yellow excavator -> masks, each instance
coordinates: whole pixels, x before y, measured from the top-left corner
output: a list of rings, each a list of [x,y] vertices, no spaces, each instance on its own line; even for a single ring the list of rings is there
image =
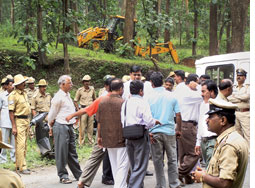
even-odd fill
[[[92,45],[93,50],[99,50],[100,48],[105,50],[105,52],[112,52],[114,48],[113,46],[114,46],[115,41],[122,40],[123,38],[122,34],[124,29],[125,17],[116,15],[117,16],[112,16],[110,17],[108,25],[105,27],[91,27],[85,30],[84,30],[77,35],[78,46],[82,48],[87,48],[91,43]],[[150,55],[154,55],[169,52],[174,62],[175,63],[179,63],[179,58],[176,50],[172,42],[169,42],[165,43],[156,43],[156,45],[150,49],[150,47],[142,47],[138,45],[134,46],[135,51],[135,55],[144,57]],[[135,26],[134,29],[133,36],[135,37],[136,33],[135,30]],[[134,19],[134,23],[138,22],[136,21],[138,20]]]

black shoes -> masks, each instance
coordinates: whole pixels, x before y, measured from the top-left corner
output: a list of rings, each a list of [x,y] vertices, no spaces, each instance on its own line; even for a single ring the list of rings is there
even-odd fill
[[[112,180],[108,180],[102,179],[102,184],[109,185],[114,185],[114,181]]]

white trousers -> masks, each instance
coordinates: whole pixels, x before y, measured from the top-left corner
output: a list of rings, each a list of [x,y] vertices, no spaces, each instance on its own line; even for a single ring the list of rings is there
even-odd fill
[[[127,178],[129,167],[129,160],[127,152],[126,147],[123,147],[119,148],[107,148],[110,161],[113,175],[114,181],[114,188],[127,188]]]

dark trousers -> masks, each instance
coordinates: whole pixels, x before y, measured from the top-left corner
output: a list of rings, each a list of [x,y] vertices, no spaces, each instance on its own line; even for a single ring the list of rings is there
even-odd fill
[[[179,169],[179,173],[182,177],[183,176],[189,175],[189,174],[198,161],[198,159],[201,157],[198,155],[196,155],[194,149],[196,144],[197,128],[193,123],[187,122],[182,122],[181,130],[182,134],[181,138],[179,139],[178,140],[178,145],[179,161],[180,165]]]
[[[67,163],[69,167],[75,178],[78,180],[81,175],[82,172],[78,161],[78,156],[76,151],[75,140],[75,136],[72,125],[59,124],[56,121],[53,127],[53,131],[55,150],[55,155],[57,170],[58,175],[60,179],[64,178],[68,178],[68,172],[66,168]]]
[[[105,181],[113,180],[112,169],[111,171],[111,166],[109,158],[108,152],[107,149],[104,155],[103,164],[103,171],[102,180],[107,180]]]
[[[140,188],[144,187],[144,183],[143,183],[147,168],[148,164],[150,149],[148,133],[148,131],[146,130],[143,138],[135,140],[128,140],[126,141],[126,145],[130,163],[131,168],[130,171],[131,171],[129,181],[128,187],[131,188]]]

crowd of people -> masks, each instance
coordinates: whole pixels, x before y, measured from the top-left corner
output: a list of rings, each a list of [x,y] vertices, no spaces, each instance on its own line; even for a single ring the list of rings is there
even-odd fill
[[[13,146],[10,152],[10,160],[16,163],[16,171],[23,174],[31,174],[26,164],[26,149],[28,137],[34,135],[29,125],[32,118],[37,114],[48,112],[48,116],[45,120],[49,126],[49,135],[53,136],[56,165],[60,183],[67,184],[71,183],[66,166],[68,165],[78,183],[78,188],[90,187],[101,163],[103,160],[103,171],[102,184],[112,185],[116,188],[143,188],[145,175],[155,175],[156,181],[155,188],[176,188],[197,182],[202,182],[204,187],[242,187],[245,175],[249,153],[250,133],[249,115],[250,101],[249,85],[244,83],[248,72],[242,69],[236,69],[237,86],[229,79],[222,79],[218,86],[208,75],[185,74],[182,70],[173,71],[166,79],[160,72],[148,71],[143,78],[141,67],[135,65],[130,68],[130,75],[119,79],[112,75],[105,75],[104,80],[104,88],[100,89],[98,99],[94,88],[91,84],[91,76],[85,75],[82,80],[83,86],[78,89],[73,100],[69,94],[73,84],[71,76],[65,75],[61,76],[58,81],[59,89],[52,99],[46,91],[48,83],[42,78],[35,88],[35,80],[31,77],[27,78],[19,74],[13,77],[9,75],[3,79],[1,83],[0,104],[2,141]],[[76,140],[73,127],[79,122],[79,136],[78,143],[81,147],[87,141],[89,145],[93,146],[92,152],[82,171],[76,150]],[[125,138],[124,134],[126,128],[141,127],[142,135],[137,138]],[[0,163],[7,162],[7,149],[2,149],[0,156]],[[93,129],[94,115],[97,122],[97,130],[96,139],[93,138]],[[149,158],[153,159],[154,173],[147,170]],[[166,160],[167,167],[168,183],[166,180],[164,170]]]

